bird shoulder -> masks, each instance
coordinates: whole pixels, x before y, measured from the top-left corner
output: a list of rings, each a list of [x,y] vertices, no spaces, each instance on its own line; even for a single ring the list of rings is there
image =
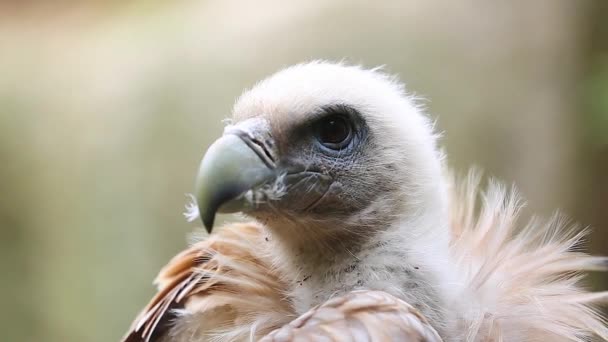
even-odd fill
[[[162,269],[155,281],[159,291],[136,319],[122,341],[127,342],[144,342],[169,340],[174,341],[190,340],[194,336],[221,336],[220,340],[238,340],[250,336],[262,336],[292,319],[291,305],[283,296],[285,285],[279,273],[272,267],[264,249],[265,235],[263,228],[255,223],[227,225],[217,233],[183,251],[177,255]]]

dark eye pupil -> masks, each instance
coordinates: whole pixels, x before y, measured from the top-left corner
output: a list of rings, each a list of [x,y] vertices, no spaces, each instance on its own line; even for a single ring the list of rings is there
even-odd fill
[[[343,142],[350,137],[350,127],[344,119],[340,117],[330,117],[322,122],[319,128],[319,138],[323,143],[334,144],[338,144]]]

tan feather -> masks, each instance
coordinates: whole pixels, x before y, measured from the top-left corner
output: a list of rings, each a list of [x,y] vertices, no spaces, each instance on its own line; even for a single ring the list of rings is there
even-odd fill
[[[343,342],[356,341],[416,341],[437,342],[442,341],[435,329],[429,325],[428,321],[412,306],[393,296],[381,291],[353,291],[346,295],[331,299],[323,304],[312,309],[287,325],[274,331],[260,341],[263,342],[316,341],[339,341]]]
[[[198,242],[176,256],[160,273],[155,282],[160,290],[134,322],[129,332],[124,338],[125,342],[169,340],[177,336],[184,335],[212,340],[216,336],[222,336],[221,340],[227,340],[226,336],[232,336],[231,340],[242,340],[251,336],[262,336],[294,317],[290,304],[283,294],[285,286],[280,277],[272,268],[264,256],[265,239],[262,228],[255,223],[229,225],[204,241]],[[196,324],[188,324],[194,320]]]
[[[454,182],[453,195],[451,203],[453,236],[451,250],[463,280],[463,291],[458,293],[454,301],[458,311],[457,326],[462,332],[458,340],[475,341],[562,341],[584,341],[594,335],[608,341],[608,327],[596,306],[608,302],[608,292],[593,293],[584,289],[580,283],[584,271],[608,271],[608,258],[590,256],[580,251],[580,245],[587,231],[568,226],[567,221],[558,215],[544,222],[534,218],[523,228],[517,224],[520,211],[524,204],[515,189],[508,190],[498,182],[491,182],[487,190],[481,191],[479,186],[481,177],[479,172],[471,171],[465,181]]]

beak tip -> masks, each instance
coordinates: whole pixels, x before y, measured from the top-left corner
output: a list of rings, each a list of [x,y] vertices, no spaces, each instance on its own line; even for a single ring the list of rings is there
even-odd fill
[[[211,233],[213,229],[215,217],[215,213],[214,212],[212,213],[205,213],[205,214],[201,216],[202,221],[205,228],[208,233]]]

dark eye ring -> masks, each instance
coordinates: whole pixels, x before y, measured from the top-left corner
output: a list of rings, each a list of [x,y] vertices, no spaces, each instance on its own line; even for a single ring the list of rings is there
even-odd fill
[[[315,131],[316,137],[321,144],[326,147],[333,150],[339,150],[347,146],[353,138],[353,128],[349,121],[343,115],[330,115],[317,122],[315,126]]]

